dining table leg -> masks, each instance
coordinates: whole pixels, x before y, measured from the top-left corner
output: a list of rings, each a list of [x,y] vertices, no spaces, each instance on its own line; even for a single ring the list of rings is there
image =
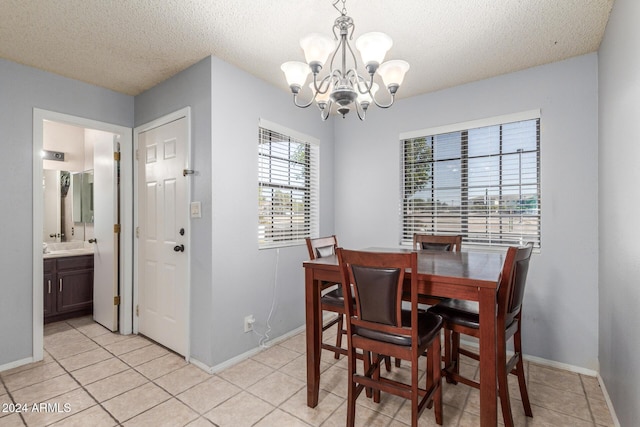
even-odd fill
[[[321,329],[320,290],[318,282],[313,276],[313,269],[305,268],[305,285],[306,339],[307,377],[307,405],[312,408],[317,406],[319,393],[320,371],[321,342],[322,336]]]
[[[479,312],[480,334],[479,340],[480,350],[480,404],[481,418],[480,423],[482,427],[497,425],[497,396],[496,357],[496,320],[497,316],[496,307],[496,289],[486,288],[480,288],[479,295]]]

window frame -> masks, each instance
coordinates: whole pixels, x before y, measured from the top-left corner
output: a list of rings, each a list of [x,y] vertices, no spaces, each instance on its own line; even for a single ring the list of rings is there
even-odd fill
[[[536,249],[541,247],[542,239],[541,176],[540,168],[541,148],[541,119],[540,110],[532,110],[523,112],[410,132],[400,133],[400,234],[399,239],[401,245],[412,245],[413,232],[421,232],[439,234],[461,234],[466,246],[497,248],[533,241]],[[515,234],[515,238],[502,228],[505,219],[509,218],[503,196],[503,191],[509,187],[508,179],[503,177],[503,159],[516,153],[503,151],[502,127],[513,123],[536,120],[536,148],[523,151],[517,150],[521,162],[522,154],[535,153],[535,212],[523,214],[522,207],[518,216],[523,217],[536,218],[530,226],[533,231],[531,239],[526,226],[522,226],[520,232]],[[486,234],[471,232],[468,220],[485,218],[481,215],[474,215],[473,200],[469,193],[471,187],[468,131],[500,125],[499,152],[485,154],[484,157],[498,159],[497,168],[493,173],[499,172],[499,183],[483,184],[499,193],[493,196],[500,207],[493,214],[487,210],[486,223],[491,217],[498,222],[486,227]],[[436,190],[442,191],[442,185],[433,181],[437,161],[459,160],[460,172],[458,185],[453,185],[452,190],[460,192],[459,229],[454,230],[456,221],[447,231],[445,225],[436,225],[438,217],[445,218],[438,213],[439,199],[435,197]],[[410,140],[414,144],[424,138],[425,151],[413,155],[428,156],[430,138],[434,138],[453,133],[460,133],[458,154],[450,159],[435,159],[434,149],[436,145],[431,145],[430,159],[422,162],[428,164],[431,185],[422,189],[414,186],[413,176],[407,177],[407,173],[416,174],[415,169],[408,169],[406,162],[406,150],[417,150],[406,145]],[[414,196],[417,191],[431,192],[431,202],[427,201],[423,215],[427,217],[431,216],[436,223],[430,229],[420,230],[416,220],[420,215],[408,213],[411,205],[408,199]],[[534,185],[520,182],[516,185],[522,195],[522,187]],[[520,173],[524,170],[524,164],[520,163],[518,167],[514,169]],[[521,194],[517,201],[517,206],[522,206],[524,199]],[[488,231],[494,227],[499,229],[499,233]],[[473,160],[483,156],[476,156]]]
[[[268,249],[300,245],[304,245],[306,237],[317,237],[319,232],[319,140],[275,123],[260,119],[258,125],[257,164],[258,213],[257,224],[257,235],[258,249]],[[283,205],[287,210],[279,215],[282,219],[276,220],[278,208],[272,203],[263,203],[276,197],[277,192],[289,203]],[[295,150],[302,146],[304,151],[302,160],[295,158]],[[269,144],[266,155],[261,144]],[[303,206],[300,211],[298,200],[302,200]],[[273,147],[270,143],[279,143],[279,147]],[[264,138],[277,138],[271,142]],[[265,192],[271,192],[271,196],[265,196]],[[304,181],[302,186],[299,182],[301,177]],[[282,228],[277,231],[277,224]],[[299,175],[301,169],[303,176]]]

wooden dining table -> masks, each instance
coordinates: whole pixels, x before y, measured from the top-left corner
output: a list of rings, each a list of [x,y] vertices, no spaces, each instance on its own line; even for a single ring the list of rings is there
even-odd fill
[[[418,251],[418,286],[420,294],[476,301],[479,301],[480,335],[480,394],[481,426],[497,426],[496,337],[496,304],[497,290],[504,259],[504,253],[475,251],[460,252]],[[322,331],[322,314],[320,301],[321,281],[338,283],[342,282],[336,255],[303,262],[305,277],[306,345],[307,367],[307,406],[317,407],[320,382],[320,366]],[[384,248],[368,248],[364,251],[389,252],[406,252],[412,249]]]

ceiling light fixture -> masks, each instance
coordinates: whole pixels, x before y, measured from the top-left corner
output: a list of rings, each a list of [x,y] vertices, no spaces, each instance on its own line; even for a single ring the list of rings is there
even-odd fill
[[[353,39],[354,20],[346,14],[346,0],[342,0],[342,11],[336,6],[341,0],[336,0],[333,5],[342,14],[335,21],[333,27],[334,38],[322,34],[314,33],[302,38],[300,44],[304,52],[307,63],[295,61],[286,62],[281,66],[293,95],[294,105],[305,109],[315,101],[321,112],[321,119],[326,121],[335,103],[337,112],[344,117],[351,109],[355,109],[360,120],[364,120],[368,109],[372,102],[380,108],[387,108],[393,105],[396,93],[410,65],[404,60],[392,60],[382,63],[387,52],[392,47],[392,39],[382,32],[372,32],[361,35],[356,41],[355,45],[360,52],[362,60],[369,77],[365,78],[357,72],[358,62],[349,41]],[[386,104],[381,104],[374,98],[379,87],[374,81],[376,73],[380,76],[392,99]],[[311,70],[314,80],[309,86],[314,96],[307,104],[298,103],[298,96]],[[329,73],[322,78],[319,74],[330,55]],[[334,61],[339,54],[340,67],[334,67]],[[352,68],[347,68],[347,62],[350,57]]]

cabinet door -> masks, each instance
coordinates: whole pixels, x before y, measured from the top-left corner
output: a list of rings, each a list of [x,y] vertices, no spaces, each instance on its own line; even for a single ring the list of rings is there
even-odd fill
[[[56,279],[55,273],[45,273],[44,276],[43,286],[44,284],[43,293],[43,300],[44,316],[45,318],[51,315],[55,314],[56,308],[56,283],[55,279]]]
[[[91,308],[93,303],[93,269],[84,269],[80,270],[58,271],[56,287],[57,295],[56,307],[58,313],[62,313]]]

